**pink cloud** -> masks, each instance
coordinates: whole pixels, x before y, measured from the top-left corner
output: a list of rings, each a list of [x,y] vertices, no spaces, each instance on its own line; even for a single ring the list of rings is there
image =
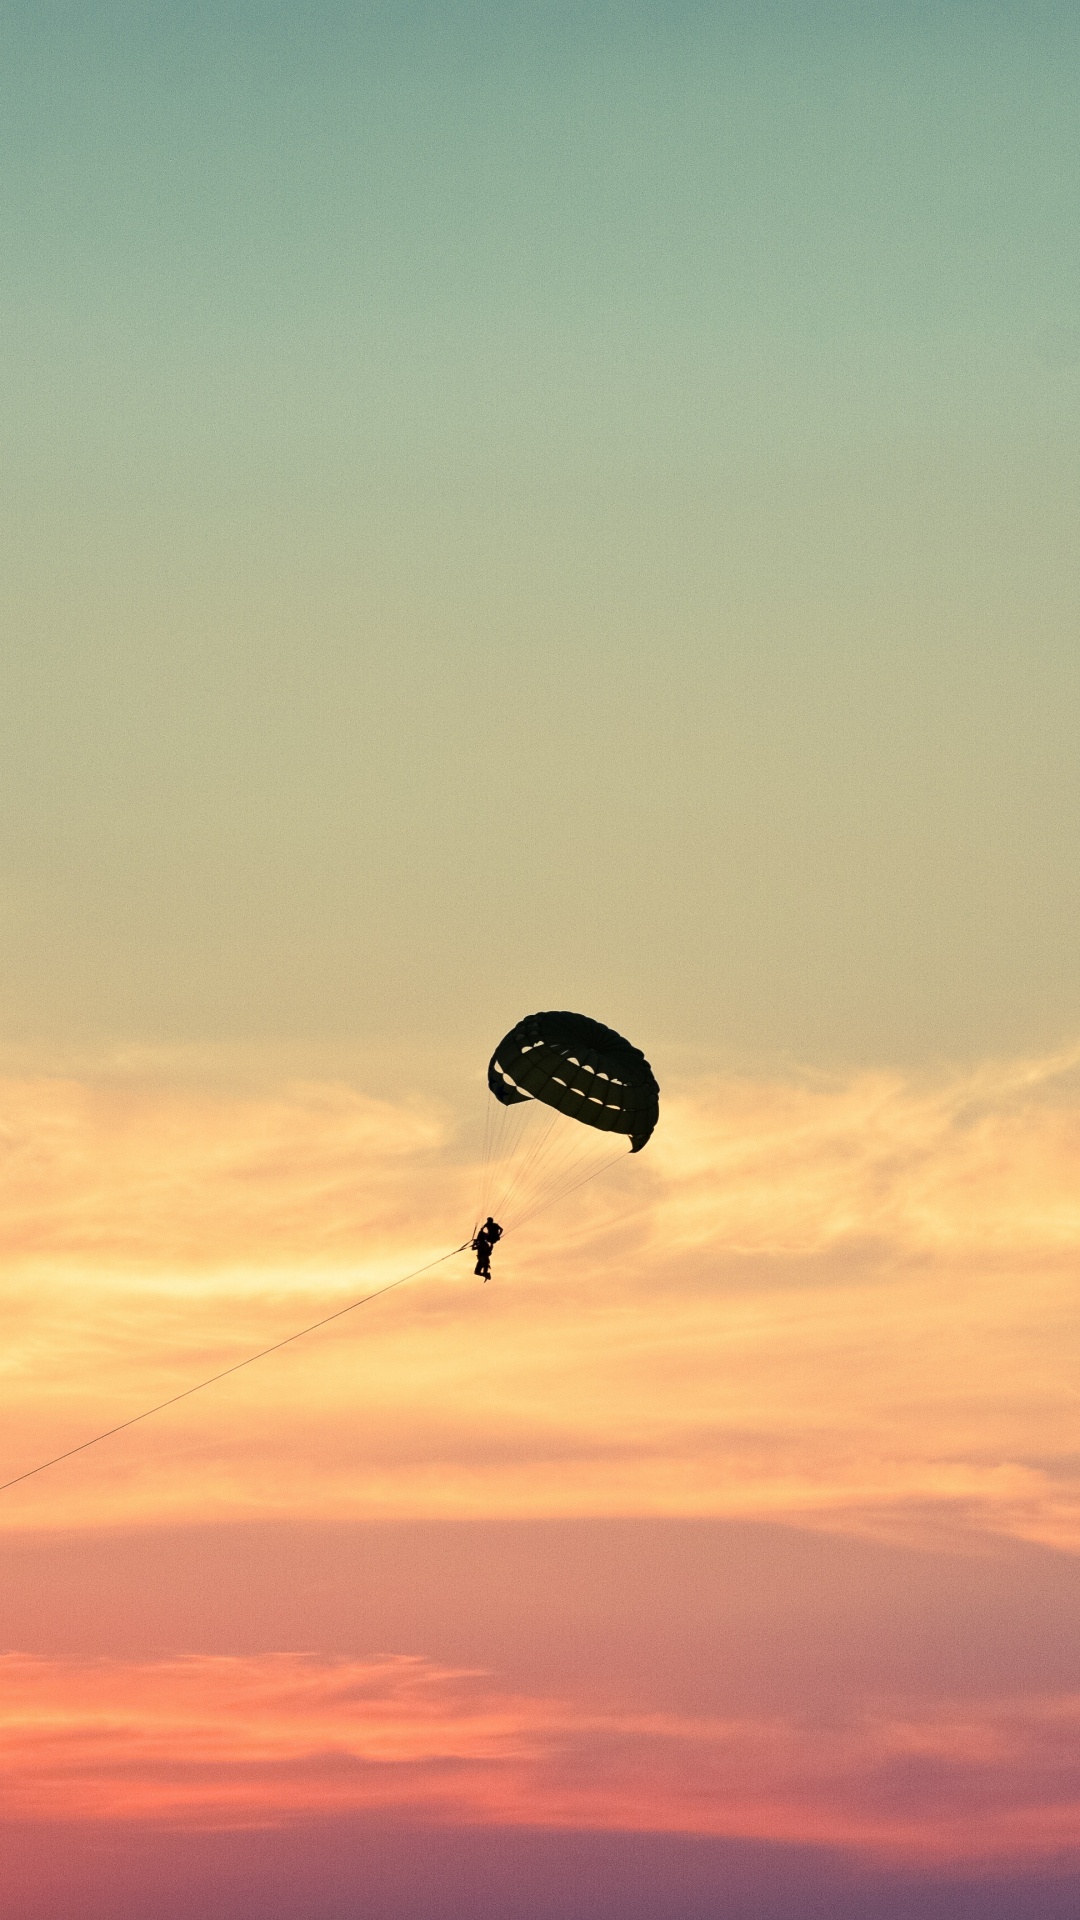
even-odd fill
[[[826,1721],[777,1715],[724,1717],[635,1710],[598,1698],[544,1698],[500,1691],[483,1677],[408,1658],[363,1662],[286,1654],[244,1658],[186,1658],[143,1663],[47,1661],[9,1655],[0,1660],[0,1807],[6,1820],[153,1821],[182,1828],[275,1825],[309,1817],[380,1811],[464,1824],[675,1832],[837,1845],[907,1861],[1023,1860],[1080,1851],[1080,1696],[952,1704],[864,1699]]]

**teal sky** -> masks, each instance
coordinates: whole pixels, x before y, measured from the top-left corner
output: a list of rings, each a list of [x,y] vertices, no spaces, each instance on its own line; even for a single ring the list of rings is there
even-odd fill
[[[1065,5],[590,5],[52,4],[35,0],[0,15],[0,205],[4,562],[0,745],[4,1043],[18,1048],[118,1041],[478,1046],[535,1005],[578,1005],[651,1047],[740,1064],[918,1062],[1056,1045],[1080,1032],[1080,649],[1077,644],[1080,501],[1080,11]]]

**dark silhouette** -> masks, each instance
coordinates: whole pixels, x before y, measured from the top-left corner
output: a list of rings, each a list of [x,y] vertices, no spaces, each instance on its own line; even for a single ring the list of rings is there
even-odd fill
[[[471,1245],[477,1256],[475,1274],[482,1277],[485,1282],[490,1278],[490,1258],[494,1246],[502,1236],[503,1228],[489,1215],[483,1226],[479,1230]]]
[[[603,1131],[629,1137],[631,1153],[640,1152],[649,1141],[659,1117],[659,1085],[644,1055],[616,1031],[583,1015],[567,1011],[547,1011],[527,1016],[502,1039],[488,1066],[488,1089],[504,1108],[534,1099],[577,1122]]]

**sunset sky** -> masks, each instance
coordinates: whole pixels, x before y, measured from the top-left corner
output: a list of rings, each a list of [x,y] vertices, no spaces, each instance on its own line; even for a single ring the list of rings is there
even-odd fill
[[[1080,576],[1079,11],[1065,4],[711,4],[306,0],[13,0],[0,17],[3,639],[0,655],[0,1222],[8,1336],[0,1361],[0,1480],[6,1481],[418,1268],[428,1270],[299,1343],[0,1494],[0,1908],[14,1920],[1008,1920],[1074,1920],[1080,1900]],[[611,1023],[646,1051],[661,1081],[661,1122],[649,1146],[507,1234],[485,1288],[456,1248],[477,1217],[491,1047],[523,1013],[566,1006]]]

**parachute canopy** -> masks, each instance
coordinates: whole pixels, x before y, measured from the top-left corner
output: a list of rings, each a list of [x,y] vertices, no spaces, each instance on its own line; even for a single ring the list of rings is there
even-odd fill
[[[531,1098],[591,1127],[630,1136],[632,1153],[646,1146],[658,1120],[659,1086],[645,1056],[615,1031],[582,1015],[569,1012],[541,1012],[524,1018],[501,1041],[489,1065],[488,1084],[495,1097],[506,1107]]]

